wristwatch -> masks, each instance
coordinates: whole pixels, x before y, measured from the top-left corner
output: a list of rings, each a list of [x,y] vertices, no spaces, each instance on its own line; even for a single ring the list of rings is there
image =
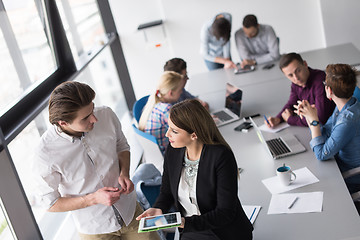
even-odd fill
[[[310,124],[310,125],[315,126],[317,126],[319,123],[319,121],[315,120],[313,120]]]

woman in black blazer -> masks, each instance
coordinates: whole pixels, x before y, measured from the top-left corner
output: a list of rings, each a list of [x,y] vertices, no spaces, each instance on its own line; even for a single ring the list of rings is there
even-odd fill
[[[243,210],[237,195],[238,191],[238,173],[236,161],[232,151],[218,130],[212,118],[206,109],[196,100],[186,100],[175,105],[171,108],[168,122],[169,128],[166,135],[169,139],[170,144],[167,149],[164,158],[164,170],[160,194],[154,206],[146,211],[137,218],[162,214],[169,211],[170,207],[175,205],[176,210],[182,213],[182,223],[180,227],[181,239],[204,239],[208,240],[213,239],[229,240],[236,239],[252,239],[252,225]]]

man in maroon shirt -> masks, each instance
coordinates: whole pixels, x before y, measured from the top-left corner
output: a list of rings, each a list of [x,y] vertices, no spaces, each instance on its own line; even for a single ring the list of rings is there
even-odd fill
[[[288,101],[280,112],[276,117],[269,117],[265,124],[269,127],[273,127],[284,121],[285,121],[290,125],[303,126],[307,126],[306,118],[301,118],[295,114],[293,105],[297,105],[297,100],[308,100],[310,104],[314,104],[316,106],[320,122],[324,125],[334,110],[335,104],[326,97],[325,89],[323,83],[325,80],[325,72],[321,71],[322,70],[311,69],[298,53],[290,53],[281,57],[279,64],[280,68],[284,74],[292,83],[290,96]]]

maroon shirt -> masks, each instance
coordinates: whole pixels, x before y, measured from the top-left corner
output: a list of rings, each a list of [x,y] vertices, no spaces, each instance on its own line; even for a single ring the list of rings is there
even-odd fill
[[[283,121],[281,114],[285,109],[289,109],[294,110],[293,105],[297,105],[297,100],[308,100],[310,104],[315,104],[318,114],[319,120],[321,124],[325,124],[327,120],[331,115],[336,105],[326,97],[325,86],[324,88],[323,82],[325,79],[326,73],[320,70],[312,69],[309,67],[310,74],[308,79],[304,88],[292,83],[290,96],[288,101],[281,111],[277,116]],[[290,116],[287,122],[289,125],[304,126],[308,126],[305,118],[301,119],[298,115],[294,114],[295,115]]]

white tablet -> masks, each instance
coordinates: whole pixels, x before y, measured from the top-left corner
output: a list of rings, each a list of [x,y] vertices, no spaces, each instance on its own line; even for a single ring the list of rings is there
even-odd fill
[[[181,225],[181,216],[179,212],[174,212],[176,213],[171,213],[160,215],[147,217],[140,219],[139,227],[138,232],[144,232],[155,231],[160,229],[176,227]]]

